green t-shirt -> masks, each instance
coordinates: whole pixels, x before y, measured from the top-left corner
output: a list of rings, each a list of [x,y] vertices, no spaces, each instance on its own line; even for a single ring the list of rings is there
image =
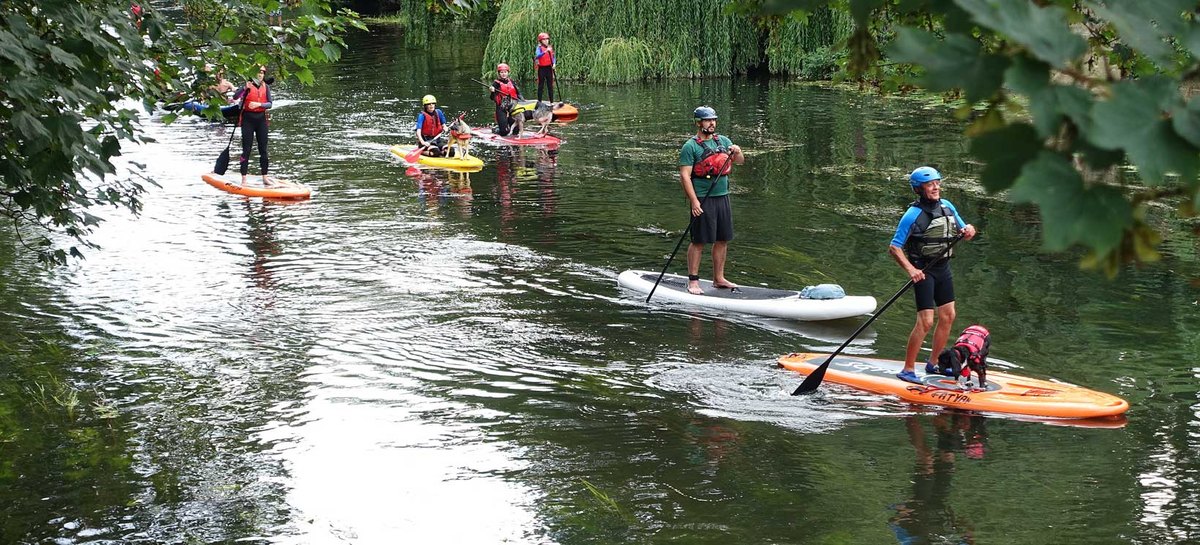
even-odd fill
[[[693,174],[692,179],[693,188],[697,198],[703,200],[706,195],[716,197],[728,194],[728,175],[723,175],[710,178],[699,177]],[[705,151],[701,144],[693,137],[688,139],[680,150],[679,166],[693,166],[701,160]],[[711,138],[704,141],[703,146],[713,149],[719,145],[726,148],[732,146],[732,142],[725,136],[716,135],[717,142],[713,142]],[[717,185],[709,192],[710,186],[715,183]]]

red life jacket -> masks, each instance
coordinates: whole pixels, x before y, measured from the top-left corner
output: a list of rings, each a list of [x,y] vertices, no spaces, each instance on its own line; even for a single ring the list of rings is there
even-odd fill
[[[499,85],[499,91],[495,92],[494,99],[497,105],[500,105],[506,95],[514,100],[518,98],[518,93],[514,82],[510,78],[507,82],[503,82],[496,78],[493,83]]]
[[[421,133],[422,137],[429,138],[435,137],[441,134],[444,126],[438,114],[438,110],[436,108],[434,113],[430,114],[424,111],[420,112],[419,117],[424,115],[424,121],[421,127]]]
[[[719,135],[714,134],[712,138],[702,141],[697,137],[692,138],[703,150],[701,158],[693,166],[692,175],[710,179],[715,176],[728,175],[731,171],[731,154],[729,149],[720,145]],[[716,146],[705,145],[709,141],[715,142]]]
[[[552,49],[543,47],[539,43],[538,48],[538,52],[543,53],[540,57],[535,56],[537,66],[542,67],[548,67],[554,64],[554,56]]]
[[[967,376],[970,372],[970,366],[965,365],[969,363],[977,366],[987,357],[990,345],[989,331],[981,325],[973,325],[966,328],[954,344],[955,348],[963,347],[968,355],[967,360],[964,364],[962,370],[962,375]]]
[[[254,108],[247,106],[252,102],[264,103],[268,102],[268,85],[264,83],[257,87],[249,82],[246,86],[246,91],[243,96],[244,111],[251,112],[263,112],[267,109],[262,107]]]

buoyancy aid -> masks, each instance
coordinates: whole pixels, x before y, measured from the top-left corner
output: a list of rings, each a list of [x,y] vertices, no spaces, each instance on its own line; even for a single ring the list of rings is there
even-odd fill
[[[693,166],[692,175],[708,179],[718,176],[727,175],[731,172],[731,153],[729,149],[721,145],[719,135],[714,134],[712,138],[703,141],[696,137],[692,138],[703,150],[701,157]],[[712,146],[707,145],[708,140],[716,144]]]
[[[443,132],[444,124],[440,110],[435,109],[433,115],[423,111],[419,113],[419,120],[422,115],[425,119],[421,125],[421,136],[427,139],[438,136]]]
[[[506,81],[503,81],[496,79],[493,84],[498,85],[498,91],[494,86],[493,91],[493,97],[497,105],[500,105],[504,99],[504,97],[508,97],[514,100],[518,99],[518,93],[514,82],[510,79]]]
[[[908,206],[917,208],[921,211],[914,223],[912,231],[905,244],[905,249],[908,259],[913,262],[922,262],[936,258],[944,253],[946,259],[953,257],[953,250],[948,247],[959,235],[960,229],[955,218],[953,211],[939,201],[931,204],[917,200]]]
[[[971,367],[977,367],[986,360],[990,347],[990,332],[981,325],[972,325],[965,329],[953,346],[957,348],[963,348],[968,356],[961,372],[964,376],[969,375]]]
[[[249,112],[263,112],[267,110],[260,105],[269,102],[269,98],[268,86],[265,82],[260,85],[247,84],[245,92],[243,96],[244,111]],[[250,102],[256,102],[261,104],[256,108],[249,107]]]
[[[544,47],[539,44],[535,52],[535,62],[538,67],[547,67],[551,66],[555,63],[553,50],[552,48]]]

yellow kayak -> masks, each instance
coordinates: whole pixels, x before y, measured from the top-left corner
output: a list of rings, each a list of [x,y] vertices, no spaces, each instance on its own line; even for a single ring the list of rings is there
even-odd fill
[[[474,171],[481,170],[484,164],[481,158],[470,155],[463,157],[436,157],[420,155],[416,161],[421,164],[433,167],[461,170],[465,170]],[[411,145],[398,145],[390,147],[389,151],[398,157],[403,158],[409,153],[413,151],[416,147]]]

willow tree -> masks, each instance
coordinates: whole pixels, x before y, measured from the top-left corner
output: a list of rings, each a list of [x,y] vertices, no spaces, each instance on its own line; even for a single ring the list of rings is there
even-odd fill
[[[559,60],[557,69],[560,77],[604,83],[616,83],[663,77],[725,76],[744,72],[760,63],[759,30],[750,17],[730,12],[728,0],[661,0],[653,3],[640,0],[612,0],[604,3],[579,0],[505,0],[501,6],[484,55],[483,73],[491,74],[496,63],[507,62],[512,68],[514,78],[525,81],[533,79],[533,52],[538,32],[549,32]]]
[[[100,220],[98,206],[140,210],[143,178],[118,173],[112,160],[121,154],[122,143],[143,142],[136,110],[123,105],[141,103],[148,113],[157,101],[183,96],[202,96],[219,68],[234,77],[250,74],[254,65],[267,64],[278,79],[293,78],[303,83],[312,83],[311,65],[337,60],[345,44],[339,36],[350,26],[361,26],[355,13],[344,10],[334,13],[328,0],[291,1],[283,26],[268,27],[268,13],[283,7],[278,0],[194,0],[142,2],[123,0],[41,0],[34,2],[0,2],[0,174],[0,206],[20,237],[33,229],[33,239],[25,242],[37,248],[41,261],[62,264],[69,256],[81,256],[80,247],[93,247],[87,237]],[[51,238],[56,231],[75,239],[68,249],[57,248]]]
[[[1123,0],[744,0],[740,6],[753,13],[807,11],[828,7],[846,10],[855,20],[855,30],[846,43],[853,69],[879,74],[882,64],[909,63],[914,69],[891,74],[933,91],[960,91],[971,107],[985,112],[966,127],[971,153],[984,164],[979,181],[989,192],[1005,192],[1011,201],[1036,204],[1041,211],[1043,248],[1056,252],[1080,245],[1088,250],[1083,262],[1115,276],[1123,263],[1157,260],[1161,234],[1146,221],[1148,205],[1165,202],[1185,217],[1194,217],[1200,207],[1200,98],[1191,98],[1200,79],[1200,13],[1194,0],[1127,1]]]

